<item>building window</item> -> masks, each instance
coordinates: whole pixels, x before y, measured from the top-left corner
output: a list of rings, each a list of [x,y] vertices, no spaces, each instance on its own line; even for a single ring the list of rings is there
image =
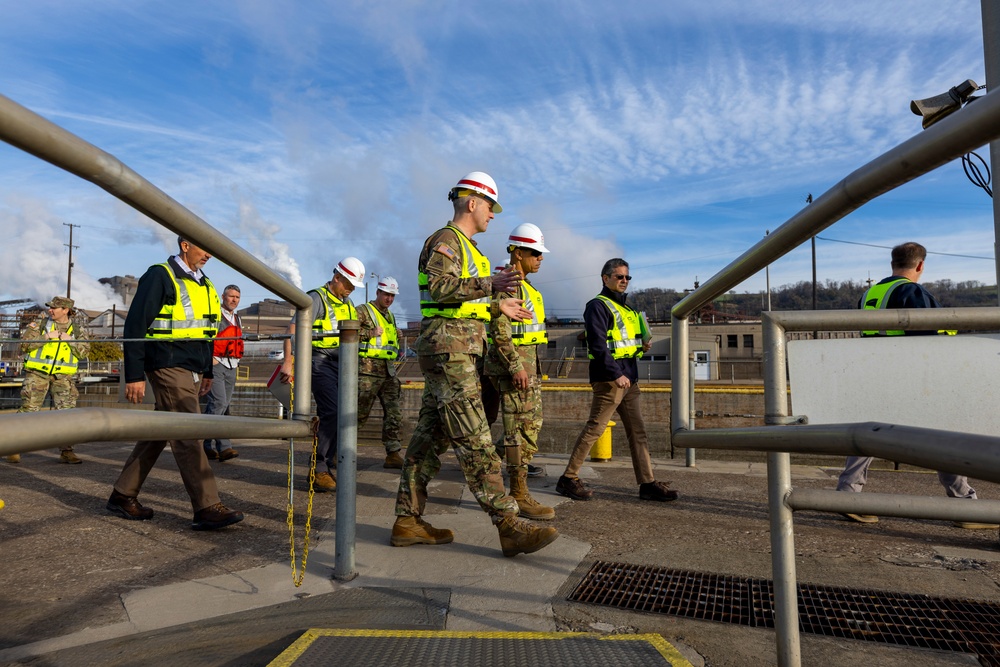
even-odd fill
[[[727,348],[736,349],[738,346],[738,338],[737,334],[727,334]]]
[[[743,334],[743,348],[752,350],[754,346],[753,334]]]

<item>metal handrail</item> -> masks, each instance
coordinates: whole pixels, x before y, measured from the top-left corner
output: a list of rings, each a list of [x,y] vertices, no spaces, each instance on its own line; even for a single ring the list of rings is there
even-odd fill
[[[309,331],[312,324],[312,302],[309,295],[144,178],[113,156],[6,97],[0,94],[0,139],[37,157],[95,184],[173,232],[191,241],[251,280],[296,306],[295,322],[298,331]],[[308,407],[311,394],[311,339],[307,336],[296,336],[295,341],[295,405]],[[293,419],[309,420],[309,413],[295,412]],[[157,434],[168,440],[174,437],[169,430]]]

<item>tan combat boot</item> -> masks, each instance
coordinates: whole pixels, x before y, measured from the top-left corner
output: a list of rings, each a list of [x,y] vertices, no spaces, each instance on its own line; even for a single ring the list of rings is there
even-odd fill
[[[402,469],[404,461],[399,450],[387,453],[383,464],[383,468],[388,469]]]
[[[453,531],[446,529],[437,529],[417,516],[398,516],[392,529],[390,542],[392,546],[402,547],[420,544],[438,545],[451,543],[454,538]]]
[[[555,518],[555,512],[553,508],[541,504],[530,495],[527,483],[527,471],[520,468],[510,468],[510,495],[517,501],[521,516],[535,520],[551,520]]]
[[[497,525],[502,550],[504,557],[511,557],[521,553],[532,553],[539,550],[552,543],[560,535],[554,527],[539,527],[512,515],[505,515]]]

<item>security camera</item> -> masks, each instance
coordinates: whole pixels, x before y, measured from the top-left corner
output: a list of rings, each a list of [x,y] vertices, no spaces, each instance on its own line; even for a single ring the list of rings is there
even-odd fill
[[[970,96],[980,88],[973,80],[969,79],[941,94],[920,100],[913,100],[910,104],[911,111],[915,114],[922,117],[922,126],[925,130],[934,123],[952,113],[976,98]]]

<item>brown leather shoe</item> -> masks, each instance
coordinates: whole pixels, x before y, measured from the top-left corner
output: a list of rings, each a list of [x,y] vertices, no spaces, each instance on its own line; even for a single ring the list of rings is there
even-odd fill
[[[315,492],[332,492],[336,490],[336,480],[329,472],[320,472],[315,474],[314,485]]]
[[[231,510],[220,503],[211,506],[195,512],[192,524],[192,530],[213,530],[237,523],[244,519],[243,513],[235,510]]]
[[[72,450],[63,450],[60,455],[60,462],[66,464],[81,464],[82,460],[78,457],[75,454]]]
[[[574,479],[569,478],[563,475],[557,480],[556,491],[560,494],[575,500],[590,500],[593,495],[593,491],[587,488],[583,481],[578,478]]]
[[[120,515],[127,520],[147,520],[152,519],[154,515],[154,511],[148,508],[143,507],[138,501],[136,497],[130,497],[113,490],[106,506],[107,510]]]
[[[669,488],[667,484],[656,481],[640,484],[639,489],[639,496],[641,500],[647,500],[664,502],[676,500],[679,496],[679,492]]]
[[[399,450],[387,454],[382,468],[389,469],[402,469],[404,461]]]
[[[218,453],[218,460],[221,462],[229,460],[238,457],[239,455],[238,451],[233,448],[228,448]]]

